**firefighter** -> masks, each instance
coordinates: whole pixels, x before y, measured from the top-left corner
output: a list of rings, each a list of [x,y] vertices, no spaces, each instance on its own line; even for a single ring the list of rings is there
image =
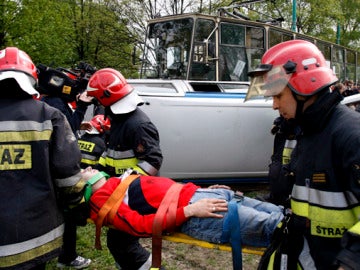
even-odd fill
[[[84,134],[80,138],[78,141],[78,144],[82,154],[81,165],[83,169],[87,168],[89,166],[94,166],[98,164],[99,159],[101,155],[106,149],[106,144],[108,133],[110,129],[110,119],[105,117],[104,115],[96,115],[89,121],[90,129],[86,129]]]
[[[161,166],[163,157],[160,147],[160,142],[158,130],[145,113],[138,106],[144,102],[137,94],[132,86],[128,83],[121,73],[114,69],[109,68],[105,68],[98,71],[92,75],[88,83],[87,92],[88,95],[96,98],[98,102],[105,107],[105,115],[110,118],[111,126],[107,149],[100,158],[98,168],[111,176],[117,176],[121,175],[129,168],[141,175],[157,175]],[[138,238],[117,230],[109,229],[107,237],[107,244],[116,262],[123,270],[130,269],[149,268],[151,264],[151,257],[148,251],[143,248],[139,243]]]
[[[294,178],[294,184],[290,200],[292,213],[291,221],[289,227],[289,234],[292,239],[288,254],[293,254],[287,258],[288,269],[294,269],[298,263],[305,269],[360,269],[360,224],[359,220],[360,212],[360,139],[360,127],[355,123],[360,123],[360,114],[339,103],[343,98],[338,91],[330,92],[330,86],[336,83],[338,79],[329,67],[321,51],[312,43],[301,40],[293,40],[281,43],[269,49],[264,55],[259,66],[249,74],[252,78],[247,99],[255,95],[262,95],[273,98],[273,109],[278,110],[285,119],[293,119],[301,127],[301,133],[297,138],[297,143],[291,157],[290,166],[290,171]]]
[[[29,56],[23,51],[15,47],[8,47],[0,51],[0,153],[1,157],[0,168],[0,269],[45,269],[45,263],[58,256],[61,247],[64,228],[63,214],[59,205],[75,204],[82,199],[82,190],[85,184],[81,179],[80,166],[81,153],[78,148],[76,139],[64,115],[58,110],[34,98],[40,94],[34,89],[38,79],[36,68]]]

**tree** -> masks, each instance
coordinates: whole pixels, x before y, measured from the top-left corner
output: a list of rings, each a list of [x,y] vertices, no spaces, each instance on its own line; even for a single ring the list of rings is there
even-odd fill
[[[13,22],[14,22],[19,11],[19,7],[15,1],[7,0],[0,0],[0,48],[4,47],[7,45],[11,45],[11,37],[9,31],[9,29]]]
[[[72,34],[71,25],[69,21],[63,19],[62,15],[68,11],[68,7],[63,5],[57,1],[35,0],[25,0],[20,3],[18,12],[14,21],[10,26],[9,31],[11,39],[8,43],[12,44],[22,49],[27,52],[35,63],[43,63],[49,65],[58,66],[67,65],[74,62],[76,56],[71,45],[72,43]]]
[[[22,49],[28,53],[36,64],[41,63],[55,67],[71,67],[75,65],[80,61],[86,61],[98,68],[109,67],[115,68],[123,72],[125,76],[133,73],[137,70],[136,66],[132,65],[131,57],[134,40],[126,27],[126,23],[118,15],[111,4],[118,1],[54,0],[55,1],[40,0],[24,0],[18,1],[17,11],[12,22],[8,24],[7,38],[7,42],[4,42],[4,46],[14,45]],[[10,13],[10,7],[15,8],[16,6],[7,4],[5,14]]]

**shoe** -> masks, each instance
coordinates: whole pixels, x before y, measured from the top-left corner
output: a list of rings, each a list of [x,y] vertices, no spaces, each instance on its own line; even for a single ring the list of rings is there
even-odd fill
[[[73,267],[75,269],[82,269],[88,267],[91,263],[91,259],[88,259],[80,256],[76,256],[78,257],[74,259],[74,260],[67,264],[59,262],[58,261],[57,266],[58,268]]]

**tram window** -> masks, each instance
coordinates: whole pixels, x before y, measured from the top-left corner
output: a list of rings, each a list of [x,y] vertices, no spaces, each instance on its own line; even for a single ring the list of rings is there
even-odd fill
[[[346,62],[349,63],[355,64],[356,60],[355,62],[356,57],[355,52],[354,52],[347,50],[346,53]]]
[[[355,79],[357,83],[359,83],[360,77],[360,53],[357,53],[357,58],[356,56],[357,61],[356,72],[356,77]]]
[[[184,19],[153,23],[149,25],[149,33],[145,51],[141,77],[146,77],[150,76],[154,78],[156,77],[167,78],[171,75],[176,74],[175,78],[184,78],[190,50],[191,44],[191,36],[193,24],[193,19],[188,18]]]
[[[346,68],[346,77],[347,79],[356,80],[356,56],[355,52],[347,50],[346,51],[346,63],[347,61]]]
[[[251,27],[247,27],[246,30],[246,47],[249,48],[257,48],[262,49],[265,47],[264,44],[264,39],[265,41],[264,35],[264,31],[266,31],[262,28]]]
[[[327,61],[331,61],[331,49],[330,45],[327,44],[323,42],[319,41],[318,40],[316,44],[319,49],[323,54],[325,58]]]
[[[194,38],[194,48],[192,57],[192,61],[189,75],[189,79],[196,80],[215,80],[215,62],[210,59],[215,57],[215,35],[213,32],[215,25],[214,21],[202,19],[198,19],[196,22]]]
[[[335,47],[334,45],[332,57],[332,61],[336,62],[340,62],[343,63],[344,61],[344,50],[341,48]]]
[[[300,35],[296,35],[295,39],[300,40],[309,41],[307,42],[316,43],[314,41],[316,40],[306,37],[304,37]]]
[[[355,64],[347,64],[346,67],[346,78],[352,80],[356,81],[356,68]]]
[[[285,41],[292,40],[292,35],[284,33],[276,29],[269,29],[268,36],[269,34],[269,48],[274,46],[275,45]]]
[[[332,55],[332,67],[335,72],[335,73],[340,80],[343,81],[345,78],[345,66],[344,55],[344,51],[343,49],[339,47],[333,46]]]
[[[215,42],[215,36],[213,33],[210,37],[210,35],[213,31],[215,27],[215,22],[211,20],[199,19],[196,22],[195,32],[194,39],[195,41],[199,41],[204,42],[205,39],[209,38],[209,42]]]
[[[221,26],[221,44],[246,46],[245,45],[245,27],[241,25],[238,25],[226,23],[222,23]]]
[[[193,61],[198,62],[205,62],[205,53],[206,51],[204,42],[199,44],[194,44],[194,50]]]
[[[261,63],[261,59],[265,51],[266,50],[262,49],[258,48],[260,49],[247,49],[247,56],[249,64],[250,70],[254,69]]]

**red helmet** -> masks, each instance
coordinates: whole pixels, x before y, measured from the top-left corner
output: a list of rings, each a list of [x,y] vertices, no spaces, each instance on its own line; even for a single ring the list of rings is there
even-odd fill
[[[23,91],[27,92],[31,95],[40,95],[34,88],[36,86],[38,78],[37,71],[36,67],[29,56],[23,51],[15,47],[8,47],[0,51],[0,80],[11,78],[15,79]]]
[[[130,112],[134,110],[139,104],[143,102],[139,96],[135,92],[133,87],[128,83],[121,73],[114,69],[110,68],[105,68],[97,71],[92,75],[89,81],[87,88],[87,94],[96,98],[102,105],[106,107],[110,106],[111,110],[116,114],[121,114]]]
[[[110,122],[109,118],[106,118],[106,120],[104,115],[96,115],[90,120],[90,124],[95,128],[97,132],[91,131],[87,133],[89,133],[96,134],[103,133],[108,130],[110,130],[111,125]]]
[[[255,90],[257,95],[261,95],[259,89],[263,91],[262,95],[269,96],[273,96],[279,93],[287,86],[295,93],[302,96],[311,96],[323,89],[335,83],[338,79],[331,68],[329,66],[320,50],[312,43],[303,40],[291,40],[276,45],[271,48],[263,55],[261,63],[257,68],[248,74],[252,77],[252,84],[247,95],[251,94],[251,90]],[[253,85],[256,89],[251,89]]]

